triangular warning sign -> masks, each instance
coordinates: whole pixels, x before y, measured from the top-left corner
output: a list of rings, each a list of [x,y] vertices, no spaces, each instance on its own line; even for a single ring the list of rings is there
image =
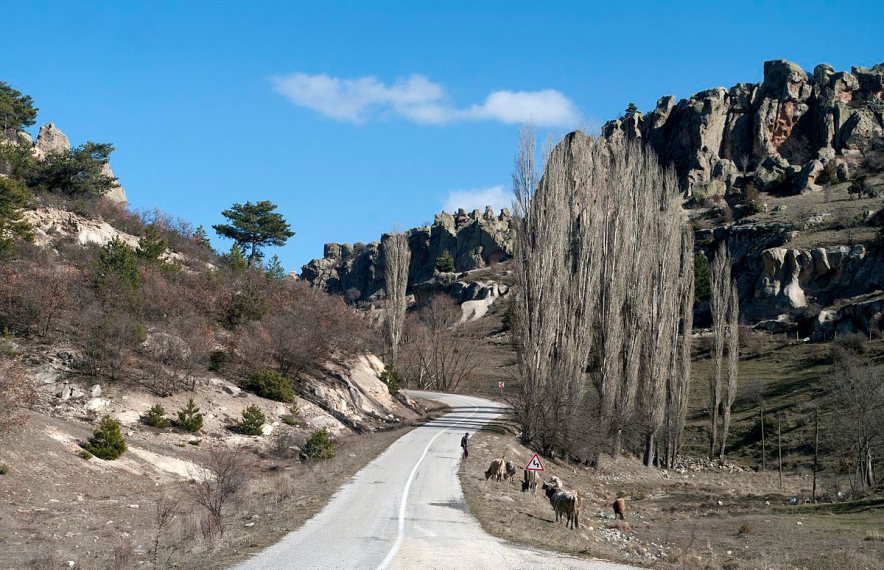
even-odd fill
[[[534,454],[534,455],[527,465],[526,464],[525,470],[540,471],[545,471],[545,470],[541,462],[537,453]]]

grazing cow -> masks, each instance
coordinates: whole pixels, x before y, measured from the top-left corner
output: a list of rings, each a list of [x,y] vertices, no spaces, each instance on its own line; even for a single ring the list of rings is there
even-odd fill
[[[616,517],[617,517],[621,520],[625,520],[625,508],[626,506],[624,498],[617,498],[612,505]]]
[[[579,498],[576,493],[563,489],[560,482],[556,479],[543,484],[543,488],[554,510],[556,517],[556,523],[564,519],[568,528],[579,529],[579,513],[581,504]]]
[[[533,496],[536,496],[536,492],[538,477],[537,472],[533,470],[524,470],[523,473],[522,491],[525,492],[530,491]]]
[[[496,478],[497,481],[501,481],[503,477],[504,473],[504,458],[499,458],[492,461],[488,469],[485,473],[485,477],[486,481],[492,478]]]
[[[504,479],[509,479],[513,484],[516,473],[516,468],[514,462],[510,461],[506,461],[505,466]]]

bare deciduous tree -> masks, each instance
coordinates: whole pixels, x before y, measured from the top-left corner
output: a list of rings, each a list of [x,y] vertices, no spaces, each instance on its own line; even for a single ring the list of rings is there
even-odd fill
[[[726,448],[731,419],[731,410],[737,396],[738,388],[739,336],[738,318],[739,314],[739,297],[736,284],[732,282],[730,287],[728,303],[727,318],[727,383],[723,399],[721,446],[719,458],[722,464],[725,460]]]
[[[547,155],[542,179],[534,167],[534,133],[524,131],[513,180],[516,198],[514,272],[516,279],[512,310],[513,338],[517,350],[521,388],[516,406],[524,442],[539,444],[545,453],[569,451],[575,416],[581,416],[580,427],[612,441],[614,453],[619,453],[621,431],[630,424],[640,423],[647,463],[654,462],[657,435],[666,417],[682,407],[667,405],[667,386],[681,383],[670,378],[679,358],[683,282],[693,275],[693,263],[683,263],[684,221],[678,203],[679,192],[674,173],[662,169],[653,155],[634,142],[598,140],[577,132],[569,135]],[[598,397],[587,392],[587,367]],[[576,401],[595,409],[590,413],[575,410]],[[585,426],[587,416],[595,425]]]
[[[394,363],[396,362],[405,322],[406,302],[406,293],[408,282],[409,265],[411,254],[406,234],[400,232],[384,236],[383,243],[385,290],[386,295],[385,320],[385,330],[391,357]]]
[[[710,301],[713,325],[713,374],[710,379],[710,459],[718,455],[720,461],[724,463],[731,416],[731,409],[737,395],[738,387],[739,331],[738,323],[739,315],[739,297],[736,285],[732,277],[732,260],[727,243],[722,241],[713,261],[711,280],[711,296]],[[727,358],[727,385],[724,384],[723,373],[725,354]]]
[[[451,298],[443,294],[434,295],[410,320],[407,329],[407,342],[403,344],[403,373],[409,382],[413,382],[420,388],[447,392],[456,391],[463,381],[472,374],[479,364],[479,355],[480,341],[472,335],[467,334],[460,320],[461,310]]]
[[[224,530],[224,520],[230,510],[234,508],[240,503],[247,480],[246,461],[243,451],[211,450],[204,466],[207,472],[198,478],[194,484],[189,487],[192,499],[198,505],[206,510],[203,530],[207,537],[223,536]]]
[[[831,373],[825,377],[830,398],[836,411],[834,422],[837,436],[843,440],[853,459],[856,487],[860,492],[874,487],[876,482],[874,463],[875,454],[884,446],[884,384],[880,373],[869,359],[846,351],[835,353],[835,364]]]
[[[709,455],[710,459],[715,457],[718,444],[719,430],[723,392],[723,383],[722,372],[725,348],[727,341],[729,308],[731,301],[731,275],[732,265],[730,253],[727,245],[724,241],[720,244],[712,263],[710,304],[712,316],[713,342],[713,374],[710,378],[710,434]]]
[[[28,376],[24,368],[13,359],[0,357],[0,413],[0,436],[23,424],[28,417],[18,412],[34,403],[37,395],[32,381]]]

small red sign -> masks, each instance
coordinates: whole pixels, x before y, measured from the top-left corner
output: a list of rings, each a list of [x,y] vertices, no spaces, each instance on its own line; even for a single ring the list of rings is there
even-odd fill
[[[527,465],[526,464],[525,470],[540,471],[545,471],[545,470],[541,462],[537,453],[534,454],[534,455]]]
[[[504,388],[505,387],[505,383],[503,381],[499,381],[498,383],[498,387],[500,388]]]

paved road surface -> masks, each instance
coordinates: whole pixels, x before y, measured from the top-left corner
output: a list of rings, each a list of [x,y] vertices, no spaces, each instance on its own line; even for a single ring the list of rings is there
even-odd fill
[[[468,511],[457,474],[460,457],[460,439],[465,431],[473,432],[500,414],[498,405],[485,399],[456,395],[414,392],[418,396],[443,402],[452,407],[452,412],[405,435],[359,472],[339,490],[327,506],[298,530],[289,534],[276,544],[237,566],[235,570],[345,569],[372,570],[391,569],[533,569],[630,570],[627,566],[584,560],[523,547],[493,537],[482,530],[478,522]]]

